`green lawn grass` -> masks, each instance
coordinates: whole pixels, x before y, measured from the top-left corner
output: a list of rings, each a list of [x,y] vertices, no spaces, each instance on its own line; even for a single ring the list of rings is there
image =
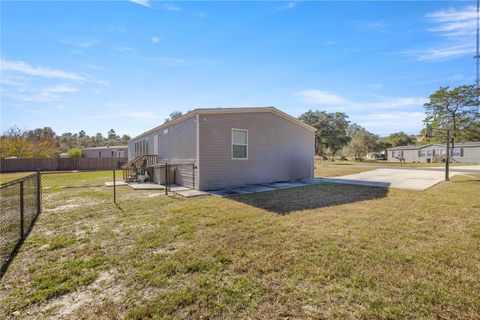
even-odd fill
[[[102,199],[110,190],[106,188],[95,189],[98,198],[85,197],[82,190],[73,188],[66,193],[51,194],[50,208],[45,209],[0,284],[0,318],[45,318],[56,317],[90,319],[106,318],[149,319],[245,318],[260,319],[295,318],[326,319],[480,319],[480,198],[480,175],[454,176],[454,181],[441,183],[423,192],[348,185],[324,184],[234,197],[225,199],[211,196],[187,199],[174,196],[168,197],[157,191],[129,192],[121,193],[118,207]],[[81,206],[69,207],[70,200],[85,199]]]

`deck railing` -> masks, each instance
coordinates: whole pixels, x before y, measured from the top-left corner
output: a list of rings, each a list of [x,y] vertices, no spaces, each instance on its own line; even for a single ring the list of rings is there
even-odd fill
[[[147,161],[147,167],[153,166],[154,165],[158,163],[158,155],[155,155],[147,154],[145,155],[140,155],[131,160],[121,167],[123,171],[123,178],[124,180],[128,180],[132,177],[134,176],[135,172],[134,173],[134,168],[138,168],[137,169],[141,167],[144,159],[148,160]]]

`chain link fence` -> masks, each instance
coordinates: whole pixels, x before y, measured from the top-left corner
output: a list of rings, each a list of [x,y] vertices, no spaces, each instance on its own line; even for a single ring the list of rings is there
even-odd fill
[[[135,191],[123,182],[122,170],[102,170],[100,171],[90,171],[38,172],[22,178],[4,183],[0,185],[0,278],[2,277],[26,236],[32,228],[37,217],[41,212],[59,214],[80,213],[98,209],[101,206],[111,206],[133,198]]]
[[[32,228],[36,219],[41,211],[41,193],[40,189],[41,181],[41,177],[40,173],[35,173],[19,179],[0,185],[0,278],[1,278],[19,247]]]

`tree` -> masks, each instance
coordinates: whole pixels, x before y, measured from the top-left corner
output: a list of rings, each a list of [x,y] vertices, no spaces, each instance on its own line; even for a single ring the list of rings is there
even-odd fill
[[[175,111],[170,114],[169,118],[165,119],[164,123],[166,123],[176,119],[182,116],[183,114],[183,113],[179,111]]]
[[[79,148],[73,148],[69,150],[68,151],[68,157],[71,158],[77,159],[82,157],[82,150]]]
[[[117,140],[118,138],[114,129],[110,129],[108,132],[107,137],[108,140]]]
[[[26,139],[32,143],[32,158],[42,158],[55,157],[57,153],[58,146],[56,133],[49,127],[45,127],[43,128],[39,128],[32,130],[30,130],[25,133]]]
[[[425,121],[431,123],[433,128],[450,128],[452,131],[452,137],[458,137],[460,131],[479,128],[473,124],[479,121],[479,115],[477,110],[478,104],[477,98],[480,93],[474,85],[464,85],[459,87],[451,89],[447,86],[439,89],[429,97],[430,101],[424,104],[426,115]]]
[[[86,134],[84,130],[81,130],[78,135],[80,139],[81,138],[83,138],[87,135]]]
[[[121,143],[123,144],[127,144],[131,139],[132,138],[128,135],[124,134],[121,138]]]
[[[102,133],[98,132],[100,133],[97,133],[95,137],[94,142],[96,146],[101,146],[101,144],[105,139],[102,134]]]
[[[344,113],[339,112],[333,113],[328,113],[324,111],[314,111],[310,110],[299,116],[299,120],[316,128],[317,130],[315,134],[315,150],[316,154],[321,156],[325,159],[331,156],[335,156],[337,152],[343,148],[348,143],[349,139],[347,133],[347,129],[349,125],[348,116]]]
[[[395,147],[398,146],[402,146],[413,145],[416,143],[416,139],[415,135],[409,135],[402,131],[399,132],[390,134],[389,136],[383,138],[382,140],[387,148]]]
[[[354,124],[349,127],[348,132],[350,139],[350,141],[346,147],[345,146],[344,152],[347,156],[351,157],[357,161],[362,161],[369,152],[375,152],[381,150],[381,145],[378,143],[380,138],[376,135],[369,132],[365,129],[358,125]]]
[[[15,126],[5,131],[2,135],[1,144],[2,144],[1,149],[2,153],[1,156],[2,158],[11,157],[24,158],[28,158],[32,157],[32,151],[33,145],[27,138],[27,133]]]

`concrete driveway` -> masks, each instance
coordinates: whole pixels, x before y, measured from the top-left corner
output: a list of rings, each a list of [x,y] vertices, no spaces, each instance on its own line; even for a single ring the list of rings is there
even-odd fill
[[[444,170],[438,168],[392,169],[383,168],[350,175],[331,178],[322,178],[321,180],[325,182],[351,184],[396,188],[414,190],[424,190],[444,180],[445,176]],[[449,175],[452,176],[459,174],[480,173],[480,166],[464,166],[460,167],[453,167]]]

